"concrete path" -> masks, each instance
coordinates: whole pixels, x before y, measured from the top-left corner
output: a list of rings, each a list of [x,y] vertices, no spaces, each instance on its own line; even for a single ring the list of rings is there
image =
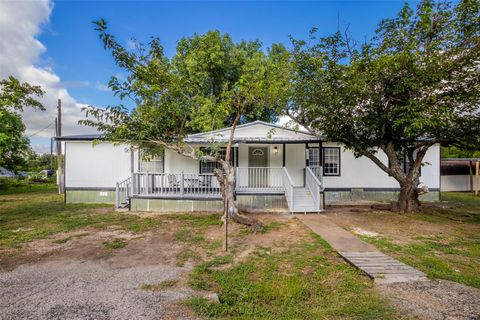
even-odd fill
[[[386,255],[380,252],[376,247],[361,240],[356,236],[333,223],[327,216],[310,214],[311,215],[297,215],[298,219],[314,232],[319,235],[325,240],[349,263],[363,271],[377,283],[388,283],[427,280],[424,273]]]

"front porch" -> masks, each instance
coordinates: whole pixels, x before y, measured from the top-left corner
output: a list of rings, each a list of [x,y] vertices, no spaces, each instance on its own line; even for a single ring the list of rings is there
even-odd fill
[[[321,172],[321,167],[306,167],[304,175],[304,185],[295,185],[287,167],[236,167],[236,195],[285,195],[290,212],[302,211],[321,211],[321,201],[320,197],[323,190]],[[221,192],[219,184],[215,176],[211,174],[181,173],[158,173],[136,172],[129,178],[116,184],[116,206],[120,207],[128,205],[130,198],[185,200],[221,200]]]

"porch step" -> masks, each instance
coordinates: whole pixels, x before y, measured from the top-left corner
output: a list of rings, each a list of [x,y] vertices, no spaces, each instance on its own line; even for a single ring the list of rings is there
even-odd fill
[[[316,207],[311,194],[310,191],[306,188],[297,188],[295,189],[294,190],[294,205],[292,209],[291,207],[291,212],[294,213],[318,212],[319,212],[320,208]]]

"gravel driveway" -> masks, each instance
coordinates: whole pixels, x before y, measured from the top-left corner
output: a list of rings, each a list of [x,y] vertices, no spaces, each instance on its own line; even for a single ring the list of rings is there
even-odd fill
[[[178,318],[187,319],[192,317],[185,314],[178,314],[184,312],[174,302],[188,297],[191,293],[180,289],[174,290],[148,291],[140,288],[145,283],[152,284],[179,277],[180,273],[186,270],[169,265],[141,266],[126,268],[115,268],[93,261],[63,261],[59,260],[21,266],[10,272],[0,273],[0,319],[6,319],[109,319],[159,319]]]

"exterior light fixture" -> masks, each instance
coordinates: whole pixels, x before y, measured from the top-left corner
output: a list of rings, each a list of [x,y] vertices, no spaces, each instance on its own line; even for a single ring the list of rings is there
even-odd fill
[[[278,147],[276,146],[274,146],[274,153],[277,154],[278,152]]]

